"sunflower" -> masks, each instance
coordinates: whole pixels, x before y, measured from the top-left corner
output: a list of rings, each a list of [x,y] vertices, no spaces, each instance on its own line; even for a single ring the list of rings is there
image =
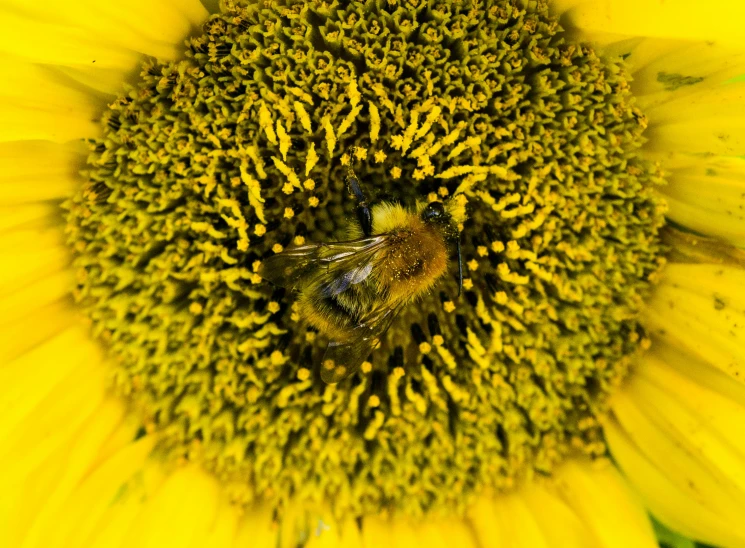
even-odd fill
[[[195,0],[135,0],[122,4],[0,0],[0,196],[2,240],[0,415],[0,537],[4,546],[486,546],[656,546],[655,529],[672,543],[681,535],[724,547],[745,546],[741,517],[745,504],[745,161],[745,6],[732,0],[368,1],[199,2]],[[403,310],[359,372],[335,385],[320,380],[316,358],[328,341],[304,322],[291,294],[261,279],[261,260],[307,241],[339,241],[355,215],[343,178],[352,167],[371,193],[404,203],[446,201],[458,209],[464,273],[461,297],[454,273],[416,305]]]

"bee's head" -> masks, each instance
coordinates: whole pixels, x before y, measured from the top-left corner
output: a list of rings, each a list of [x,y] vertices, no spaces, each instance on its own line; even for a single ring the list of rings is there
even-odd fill
[[[436,201],[427,204],[421,213],[421,217],[425,222],[442,223],[449,222],[450,216],[446,211],[442,202]]]

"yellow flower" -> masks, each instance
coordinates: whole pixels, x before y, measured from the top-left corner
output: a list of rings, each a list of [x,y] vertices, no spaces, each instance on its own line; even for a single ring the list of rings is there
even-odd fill
[[[210,12],[197,0],[133,0],[121,6],[83,0],[45,3],[0,0],[0,227],[3,268],[0,278],[0,541],[3,546],[448,546],[656,546],[648,514],[690,538],[723,546],[745,546],[740,517],[745,506],[745,152],[745,6],[729,0],[551,0],[547,4],[566,32],[568,46],[541,2],[420,2],[416,0],[352,3],[346,12],[332,2],[266,2],[245,9],[230,2],[202,28]],[[342,187],[347,164],[370,176],[368,186],[407,198],[451,199],[460,207],[466,278],[460,300],[451,279],[392,327],[391,336],[352,379],[335,386],[321,383],[311,356],[320,339],[303,325],[290,295],[267,286],[258,274],[261,258],[309,240],[331,239],[352,207]],[[666,202],[668,226],[660,230]]]

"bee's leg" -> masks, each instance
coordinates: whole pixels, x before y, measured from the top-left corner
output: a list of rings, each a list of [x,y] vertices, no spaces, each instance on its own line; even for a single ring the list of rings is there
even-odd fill
[[[347,179],[347,183],[352,194],[358,202],[357,211],[357,216],[363,232],[364,237],[368,237],[372,235],[372,216],[370,208],[362,191],[360,183],[353,171],[350,169]]]

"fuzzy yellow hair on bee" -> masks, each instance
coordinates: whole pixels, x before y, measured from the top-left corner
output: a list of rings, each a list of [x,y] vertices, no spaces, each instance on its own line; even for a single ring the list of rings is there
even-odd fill
[[[383,202],[369,206],[356,177],[351,170],[347,181],[351,192],[358,201],[357,222],[349,223],[350,240],[295,247],[265,259],[259,274],[276,285],[299,291],[297,309],[300,317],[330,340],[321,364],[321,378],[328,383],[336,383],[355,372],[372,351],[400,310],[431,290],[448,269],[449,243],[455,241],[459,250],[458,231],[444,203],[437,201],[408,208],[397,203]],[[462,271],[459,252],[459,276],[462,284]]]

